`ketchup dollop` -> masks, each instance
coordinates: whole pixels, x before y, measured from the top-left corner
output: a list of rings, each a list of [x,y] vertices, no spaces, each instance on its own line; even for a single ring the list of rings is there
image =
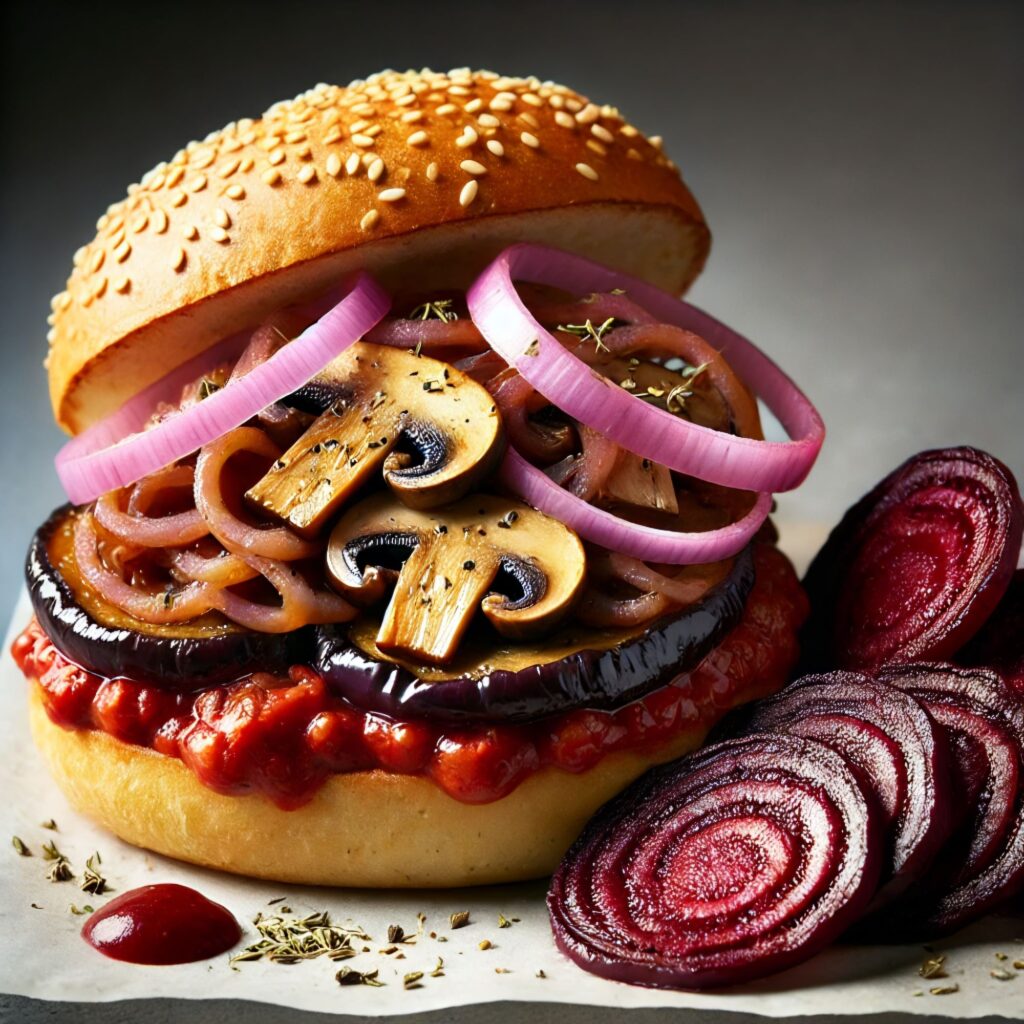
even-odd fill
[[[180,964],[204,960],[225,952],[241,939],[241,929],[232,914],[223,906],[213,902],[192,888],[177,884],[155,884],[128,891],[112,900],[88,919],[82,930],[83,938],[94,948],[110,958],[135,964],[158,965]]]

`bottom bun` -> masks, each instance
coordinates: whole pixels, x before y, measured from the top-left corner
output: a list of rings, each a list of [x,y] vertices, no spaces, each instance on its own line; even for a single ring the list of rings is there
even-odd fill
[[[44,708],[38,685],[30,685],[30,720],[33,737],[59,786],[74,808],[128,842],[197,865],[283,882],[354,887],[451,887],[519,881],[549,875],[595,811],[652,765],[673,759],[699,747],[708,730],[698,724],[669,743],[642,753],[611,753],[589,770],[575,775],[553,767],[539,770],[502,799],[486,804],[469,804],[453,799],[427,778],[373,771],[333,775],[302,808],[285,811],[261,795],[226,796],[207,789],[181,761],[97,731],[65,729],[51,722]]]

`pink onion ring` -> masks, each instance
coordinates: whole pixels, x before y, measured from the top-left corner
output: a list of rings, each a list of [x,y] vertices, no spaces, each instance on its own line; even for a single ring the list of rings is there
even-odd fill
[[[242,556],[255,555],[271,559],[289,560],[312,557],[320,552],[320,546],[297,536],[284,526],[265,528],[249,524],[235,516],[227,506],[221,484],[222,472],[227,461],[239,452],[246,451],[274,460],[281,453],[263,432],[254,427],[239,427],[204,447],[197,460],[194,494],[197,508],[207,524],[209,531],[229,551]]]
[[[543,395],[577,420],[597,430],[630,451],[681,472],[737,489],[760,491],[790,490],[801,483],[814,463],[824,438],[824,425],[816,409],[784,372],[752,343],[703,312],[652,285],[573,254],[538,245],[518,244],[503,251],[472,285],[466,297],[471,315],[490,345]],[[643,402],[596,373],[542,327],[520,298],[513,280],[549,285],[574,293],[623,289],[658,321],[691,330],[719,349],[745,382],[767,403],[793,441],[772,442],[737,436],[703,427]]]
[[[359,273],[347,287],[343,298],[295,339],[264,362],[204,399],[168,417],[146,431],[141,429],[160,400],[169,400],[188,380],[182,367],[128,401],[121,409],[68,442],[57,455],[56,471],[72,503],[85,504],[106,492],[127,485],[190,454],[255,416],[263,409],[305,384],[313,375],[363,335],[386,314],[391,300],[368,274]],[[226,351],[242,347],[239,341],[231,339],[185,365],[194,378],[197,367],[223,363]],[[209,362],[214,354],[218,363]]]
[[[715,562],[736,554],[752,539],[770,511],[772,499],[769,493],[759,493],[751,510],[740,520],[720,529],[700,532],[681,532],[655,528],[630,522],[589,504],[561,487],[510,447],[499,472],[503,484],[530,504],[575,530],[580,537],[602,546],[643,560],[675,564]]]
[[[104,566],[98,554],[96,533],[91,513],[83,512],[75,526],[74,543],[75,559],[83,577],[105,601],[140,620],[156,624],[177,623],[197,617],[214,607],[217,596],[215,589],[205,583],[191,583],[180,589],[161,593],[146,592],[126,582],[118,575]]]
[[[196,508],[172,515],[160,517],[149,517],[143,512],[155,492],[168,487],[192,487],[193,471],[192,466],[174,466],[154,474],[137,484],[130,498],[127,512],[121,509],[119,492],[111,491],[99,497],[94,510],[95,518],[108,533],[130,544],[145,548],[170,547],[191,543],[207,535],[210,529]]]

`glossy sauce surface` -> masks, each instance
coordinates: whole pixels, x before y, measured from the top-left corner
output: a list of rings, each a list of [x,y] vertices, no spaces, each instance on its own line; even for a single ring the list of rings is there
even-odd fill
[[[205,960],[225,952],[241,939],[241,928],[227,908],[211,901],[195,890],[178,884],[155,884],[128,891],[116,897],[90,917],[83,927],[82,936],[89,945],[110,958],[134,964],[149,965],[181,964]]]
[[[613,711],[575,710],[525,725],[498,724],[459,728],[418,720],[397,720],[361,710],[335,696],[316,672],[296,665],[284,677],[261,673],[195,694],[169,690],[131,680],[101,678],[74,665],[59,652],[34,620],[14,643],[13,655],[24,672],[38,680],[48,716],[64,728],[101,730],[127,743],[144,746],[180,760],[207,786],[228,796],[260,791],[284,809],[302,805],[331,774],[375,770],[429,777],[455,800],[480,804],[504,797],[531,774],[549,765],[575,774],[590,769],[611,752],[652,750],[688,731],[703,735],[734,704],[769,694],[782,687],[797,658],[796,632],[807,613],[806,598],[787,559],[771,546],[759,544],[755,551],[756,579],[739,625],[698,666],[640,700]]]

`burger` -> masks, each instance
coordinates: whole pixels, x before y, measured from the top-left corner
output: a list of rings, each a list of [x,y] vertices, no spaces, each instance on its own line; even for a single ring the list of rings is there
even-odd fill
[[[595,810],[651,766],[695,749],[727,710],[781,688],[794,664],[806,600],[768,522],[772,492],[796,487],[810,470],[824,434],[814,407],[761,351],[716,320],[678,299],[703,267],[711,239],[700,209],[656,137],[646,137],[617,111],[552,82],[461,70],[377,74],[343,88],[323,85],[188,145],[148,173],[98,219],[96,238],[77,252],[66,290],[54,297],[46,365],[55,420],[72,435],[56,462],[70,501],[37,530],[26,563],[34,616],[13,647],[29,684],[31,734],[54,778],[78,810],[129,842],[194,864],[282,881],[353,886],[451,886],[527,879],[549,873]],[[790,439],[764,440],[758,397],[779,417]]]

